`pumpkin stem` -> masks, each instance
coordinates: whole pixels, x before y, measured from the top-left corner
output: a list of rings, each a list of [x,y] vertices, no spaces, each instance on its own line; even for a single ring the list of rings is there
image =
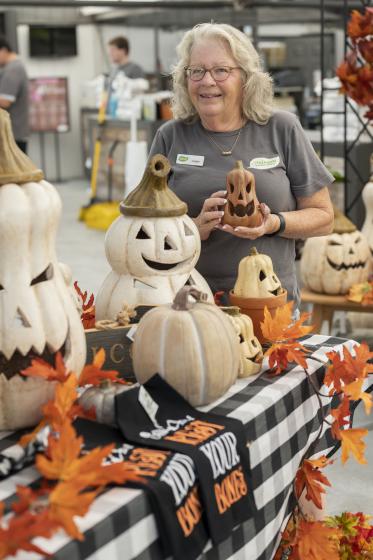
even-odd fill
[[[223,306],[219,308],[227,314],[231,316],[236,316],[240,315],[240,308],[237,306]]]
[[[249,255],[252,256],[257,255],[259,254],[256,248],[257,247],[252,247],[250,250]]]
[[[193,307],[194,303],[188,300],[188,296],[192,296],[197,302],[203,302],[207,300],[207,294],[203,292],[192,286],[185,286],[179,290],[176,295],[172,304],[172,308],[176,310],[187,310]]]
[[[9,115],[7,111],[0,109],[0,186],[5,184],[12,183],[20,184],[28,182],[40,182],[44,177],[43,172],[35,166],[28,156],[21,151],[15,142],[12,131]]]
[[[120,205],[120,212],[125,215],[148,217],[169,217],[180,216],[187,213],[187,205],[179,199],[175,193],[168,186],[167,181],[167,177],[172,167],[166,157],[161,154],[157,154],[152,157],[147,166],[143,176],[139,184],[126,198]]]
[[[244,169],[242,160],[236,160],[235,165],[235,169],[242,170]]]

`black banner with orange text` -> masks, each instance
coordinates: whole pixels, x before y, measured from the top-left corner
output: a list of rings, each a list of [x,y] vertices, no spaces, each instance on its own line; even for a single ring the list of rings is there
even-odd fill
[[[238,420],[201,412],[194,408],[159,376],[155,375],[144,385],[116,396],[116,422],[127,441],[144,446],[171,451],[188,457],[193,461],[199,482],[202,504],[205,510],[209,533],[214,544],[221,542],[230,536],[234,527],[252,516],[255,511],[255,506],[251,489],[249,456],[243,424]]]

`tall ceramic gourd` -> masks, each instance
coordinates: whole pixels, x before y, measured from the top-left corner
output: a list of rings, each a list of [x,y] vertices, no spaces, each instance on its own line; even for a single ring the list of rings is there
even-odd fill
[[[106,256],[113,270],[105,279],[96,298],[96,319],[114,318],[122,306],[124,301],[131,305],[157,305],[171,302],[180,288],[187,284],[196,286],[208,294],[212,302],[212,294],[206,282],[194,268],[200,253],[201,244],[198,230],[193,221],[186,213],[188,208],[167,185],[167,177],[171,168],[167,159],[159,154],[152,157],[140,183],[120,205],[121,214],[108,230],[105,241]]]
[[[368,181],[365,185],[362,191],[362,198],[364,203],[365,209],[365,219],[361,230],[363,234],[366,238],[368,242],[372,256],[373,254],[373,153],[370,158],[371,162],[371,173],[370,177]]]
[[[133,347],[133,363],[136,376],[140,383],[144,383],[157,372],[194,406],[209,404],[224,394],[236,380],[240,365],[240,352],[238,336],[228,316],[215,304],[206,302],[206,295],[191,286],[180,289],[172,304],[159,306],[147,312],[140,321],[135,335]],[[190,301],[190,297],[194,298],[195,302]]]
[[[237,160],[235,166],[227,175],[226,179],[227,201],[224,207],[224,215],[222,221],[223,224],[227,224],[233,227],[241,226],[250,227],[254,227],[259,226],[262,222],[263,217],[260,209],[260,205],[256,195],[255,178],[251,172],[243,167],[242,160]]]
[[[367,239],[348,218],[343,215],[338,209],[334,208],[335,215],[333,233],[326,236],[307,239],[304,245],[300,268],[303,286],[315,292],[334,295],[347,293],[353,284],[364,282],[368,279],[370,268],[371,255]]]
[[[54,383],[40,379],[22,376],[18,373],[29,366],[33,358],[42,358],[54,362],[55,355],[60,350],[68,368],[79,374],[84,364],[86,351],[83,327],[55,253],[55,238],[61,210],[61,201],[54,187],[43,179],[43,174],[15,144],[11,131],[9,115],[0,109],[0,429],[15,429],[36,424],[41,416],[41,406],[54,395]]]

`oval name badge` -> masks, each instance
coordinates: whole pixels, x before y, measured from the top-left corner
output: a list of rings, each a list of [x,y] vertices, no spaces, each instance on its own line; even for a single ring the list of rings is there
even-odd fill
[[[257,169],[270,169],[278,166],[280,162],[280,158],[278,155],[270,158],[262,157],[255,158],[251,160],[248,167],[250,168]]]

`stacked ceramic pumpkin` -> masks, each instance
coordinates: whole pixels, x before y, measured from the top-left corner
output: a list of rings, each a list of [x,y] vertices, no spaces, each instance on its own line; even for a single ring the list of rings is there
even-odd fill
[[[28,367],[34,358],[43,358],[53,363],[57,352],[61,352],[68,369],[80,373],[85,361],[85,340],[83,328],[72,298],[67,276],[60,267],[55,252],[55,238],[61,210],[61,201],[54,187],[43,179],[43,174],[17,146],[12,136],[9,115],[0,109],[0,429],[14,429],[34,425],[41,419],[41,406],[54,395],[54,383],[40,379],[21,376],[20,371]]]
[[[96,316],[97,320],[114,318],[125,302],[131,305],[157,305],[171,302],[180,288],[187,284],[198,287],[209,296],[209,301],[213,300],[212,294],[206,282],[194,268],[200,253],[201,244],[198,230],[193,221],[186,213],[188,208],[167,185],[167,176],[171,169],[168,161],[163,155],[157,154],[151,159],[140,183],[120,205],[121,216],[116,219],[108,230],[105,241],[106,255],[112,270],[103,282],[96,299]]]

